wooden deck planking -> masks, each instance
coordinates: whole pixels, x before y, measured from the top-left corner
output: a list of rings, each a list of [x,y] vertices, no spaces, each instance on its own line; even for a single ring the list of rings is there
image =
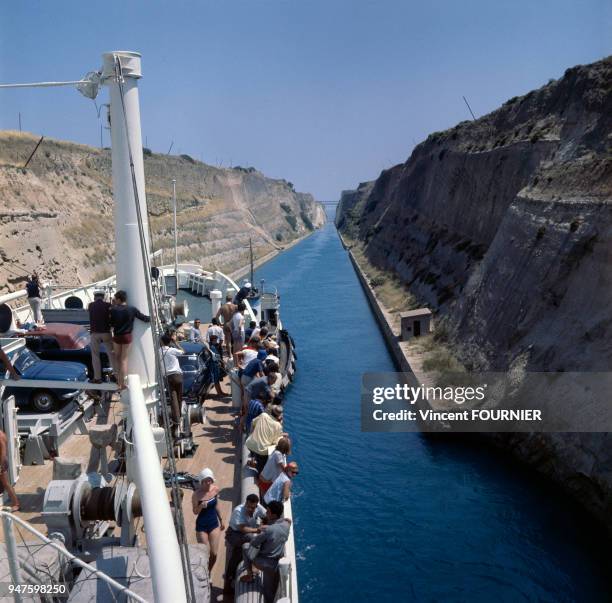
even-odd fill
[[[237,430],[234,425],[234,413],[230,397],[222,398],[211,396],[205,402],[207,418],[205,425],[196,425],[193,430],[195,442],[199,445],[195,455],[191,458],[178,460],[178,470],[196,474],[206,467],[212,469],[220,492],[218,506],[225,525],[227,527],[232,509],[239,501],[240,494],[239,471],[235,471],[240,462],[239,449],[236,445]],[[211,582],[213,589],[211,601],[221,600],[226,557],[225,534],[222,531],[217,560],[211,574]],[[188,543],[196,543],[195,526],[196,517],[193,513],[191,505],[191,490],[184,489],[183,510]],[[229,384],[226,379],[223,384],[224,391],[229,391]]]
[[[237,430],[234,425],[234,412],[230,397],[221,398],[212,394],[205,402],[207,420],[204,424],[193,425],[193,437],[198,447],[193,457],[177,460],[177,470],[196,474],[206,467],[210,467],[213,471],[220,491],[219,508],[225,524],[227,526],[233,506],[238,503],[240,495],[239,471],[234,470],[240,465],[239,449],[236,445]],[[49,460],[40,466],[23,466],[16,488],[21,506],[18,516],[31,524],[43,534],[48,533],[41,514],[46,485],[52,480],[53,461]],[[60,456],[80,461],[84,470],[88,462],[90,446],[88,436],[73,435],[62,445]],[[217,562],[212,571],[211,582],[213,589],[211,601],[222,600],[223,576],[225,565],[225,550],[224,533],[222,533],[218,551]],[[191,506],[191,489],[183,489],[183,510],[188,543],[196,543],[195,518]],[[109,420],[119,421],[120,402],[113,402],[109,416]],[[24,531],[23,538],[31,542],[35,537]],[[230,386],[226,377],[222,385],[225,391],[230,391]],[[95,415],[91,423],[107,422]],[[0,530],[0,543],[5,539]],[[17,539],[21,543],[21,536],[18,532]],[[108,462],[115,457],[112,453]]]

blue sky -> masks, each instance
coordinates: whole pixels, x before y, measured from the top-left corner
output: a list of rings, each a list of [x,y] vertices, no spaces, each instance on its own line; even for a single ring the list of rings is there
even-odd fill
[[[72,80],[101,65],[101,52],[122,49],[142,52],[144,79],[140,81],[143,135],[152,150],[166,153],[174,140],[173,153],[186,153],[212,164],[254,166],[271,176],[292,180],[298,190],[311,192],[319,199],[336,200],[342,190],[376,177],[382,169],[405,160],[415,145],[433,131],[444,129],[470,117],[461,97],[465,94],[478,117],[506,100],[561,76],[567,67],[596,60],[612,53],[612,0],[376,0],[237,0],[153,2],[11,1],[0,6],[0,82]],[[20,111],[24,130],[59,138],[99,145],[99,123],[93,104],[71,89],[0,91],[0,129],[17,129]]]

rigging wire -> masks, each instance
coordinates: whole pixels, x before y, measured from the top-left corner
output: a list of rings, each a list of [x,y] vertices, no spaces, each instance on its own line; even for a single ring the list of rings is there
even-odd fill
[[[151,267],[149,255],[147,251],[146,238],[141,208],[129,135],[124,95],[122,70],[120,58],[115,55],[115,76],[119,91],[126,135],[128,154],[135,202],[141,249],[145,274],[146,292],[151,315],[156,319],[151,322],[154,345],[154,353],[156,360],[156,373],[160,396],[160,404],[166,437],[167,458],[171,473],[176,475],[176,463],[170,425],[166,394],[163,384],[162,360],[160,356],[160,340],[159,309],[154,296],[150,279]],[[182,510],[182,502],[178,490],[177,480],[172,480],[171,491],[175,514],[175,524],[177,529],[181,555],[183,573],[188,589],[188,598],[195,603],[196,599],[192,575],[190,570],[191,566]]]
[[[76,86],[74,85],[87,84],[91,82],[88,80],[78,80],[76,81],[54,82],[21,83],[17,84],[0,84],[0,89],[23,88],[46,87]]]

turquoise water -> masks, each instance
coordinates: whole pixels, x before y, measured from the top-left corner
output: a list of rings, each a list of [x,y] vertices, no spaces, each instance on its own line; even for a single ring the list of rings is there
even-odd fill
[[[360,385],[363,372],[393,371],[395,367],[332,223],[258,270],[255,282],[263,278],[281,291],[281,317],[297,343],[298,374],[286,400],[285,424],[294,442],[294,459],[302,466],[293,488],[300,596],[302,602],[361,601],[610,601],[612,588],[606,576],[608,553],[594,526],[582,519],[582,512],[566,501],[563,494],[526,470],[478,444],[406,433],[384,434],[360,432]]]

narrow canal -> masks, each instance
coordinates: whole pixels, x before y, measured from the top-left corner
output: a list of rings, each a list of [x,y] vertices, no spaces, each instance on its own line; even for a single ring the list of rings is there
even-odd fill
[[[323,229],[259,269],[255,278],[277,287],[281,295],[281,318],[295,339],[299,358],[297,376],[286,400],[285,425],[293,440],[294,456],[302,469],[295,483],[294,511],[301,601],[307,602],[358,601],[610,601],[609,558],[602,537],[579,509],[567,501],[563,494],[530,472],[486,448],[458,441],[436,440],[412,433],[362,433],[360,429],[360,386],[362,373],[395,370],[374,318],[331,220]]]

